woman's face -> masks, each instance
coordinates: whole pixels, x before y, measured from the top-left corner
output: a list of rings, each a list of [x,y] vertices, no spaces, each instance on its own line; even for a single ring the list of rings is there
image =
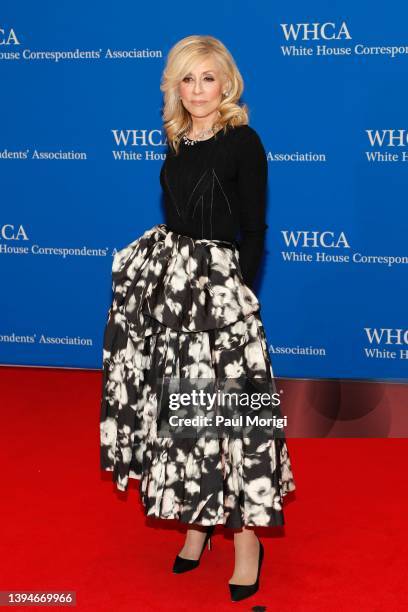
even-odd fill
[[[219,68],[213,58],[209,57],[200,63],[194,66],[189,73],[184,76],[179,85],[179,95],[181,96],[182,102],[187,111],[194,117],[202,119],[215,113],[222,100],[222,95],[224,88]]]

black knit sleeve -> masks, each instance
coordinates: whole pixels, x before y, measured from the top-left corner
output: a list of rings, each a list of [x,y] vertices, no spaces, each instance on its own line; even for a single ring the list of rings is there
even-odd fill
[[[240,224],[239,259],[244,281],[249,287],[253,288],[263,254],[266,232],[268,226],[266,222],[266,197],[268,173],[268,165],[266,153],[260,137],[253,128],[247,125],[237,145],[238,163],[238,188]]]

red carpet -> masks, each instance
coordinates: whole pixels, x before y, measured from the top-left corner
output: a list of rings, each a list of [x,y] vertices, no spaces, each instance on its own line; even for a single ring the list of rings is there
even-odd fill
[[[297,490],[285,499],[286,527],[264,533],[265,557],[260,591],[246,602],[230,603],[227,584],[233,565],[232,542],[219,526],[213,540],[213,551],[204,550],[200,568],[186,575],[177,576],[171,573],[173,558],[182,544],[182,533],[173,522],[146,520],[137,495],[138,482],[132,481],[127,494],[116,492],[108,474],[99,471],[99,395],[102,373],[70,370],[1,367],[0,372],[2,402],[3,474],[1,517],[3,547],[0,590],[76,591],[78,611],[113,612],[144,610],[250,610],[255,606],[282,611],[356,610],[373,612],[405,610],[408,597],[407,579],[408,529],[407,441],[403,439],[288,439]]]

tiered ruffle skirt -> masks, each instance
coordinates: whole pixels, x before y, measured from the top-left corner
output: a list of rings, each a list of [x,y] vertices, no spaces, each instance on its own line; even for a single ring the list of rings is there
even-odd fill
[[[284,525],[283,497],[295,487],[285,436],[274,437],[266,434],[225,436],[218,438],[203,436],[181,438],[158,435],[159,400],[158,381],[168,377],[184,379],[229,379],[241,376],[274,380],[258,299],[243,280],[239,264],[239,251],[234,243],[218,240],[196,239],[171,231],[165,224],[157,224],[114,255],[112,270],[113,299],[109,309],[103,340],[103,371],[100,428],[100,465],[103,470],[110,471],[118,489],[125,492],[130,478],[140,479],[140,496],[146,515],[204,525],[221,524],[228,527]]]

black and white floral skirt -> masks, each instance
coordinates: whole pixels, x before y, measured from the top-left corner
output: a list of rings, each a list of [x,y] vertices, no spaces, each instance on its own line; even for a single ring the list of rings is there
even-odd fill
[[[159,224],[146,231],[137,239],[115,254],[112,269],[113,300],[108,313],[103,342],[103,371],[100,428],[100,463],[102,470],[111,471],[118,490],[126,491],[130,478],[140,479],[140,495],[146,515],[206,526],[216,524],[235,529],[244,526],[271,526],[284,524],[283,497],[295,488],[291,464],[284,435],[274,436],[259,427],[253,435],[242,428],[240,434],[216,436],[200,432],[195,436],[162,435],[158,425],[162,398],[159,382],[171,376],[183,380],[228,380],[240,378],[269,380],[274,386],[273,374],[257,297],[244,282],[239,264],[239,251],[234,243],[212,239],[195,239],[172,231],[164,224]]]

